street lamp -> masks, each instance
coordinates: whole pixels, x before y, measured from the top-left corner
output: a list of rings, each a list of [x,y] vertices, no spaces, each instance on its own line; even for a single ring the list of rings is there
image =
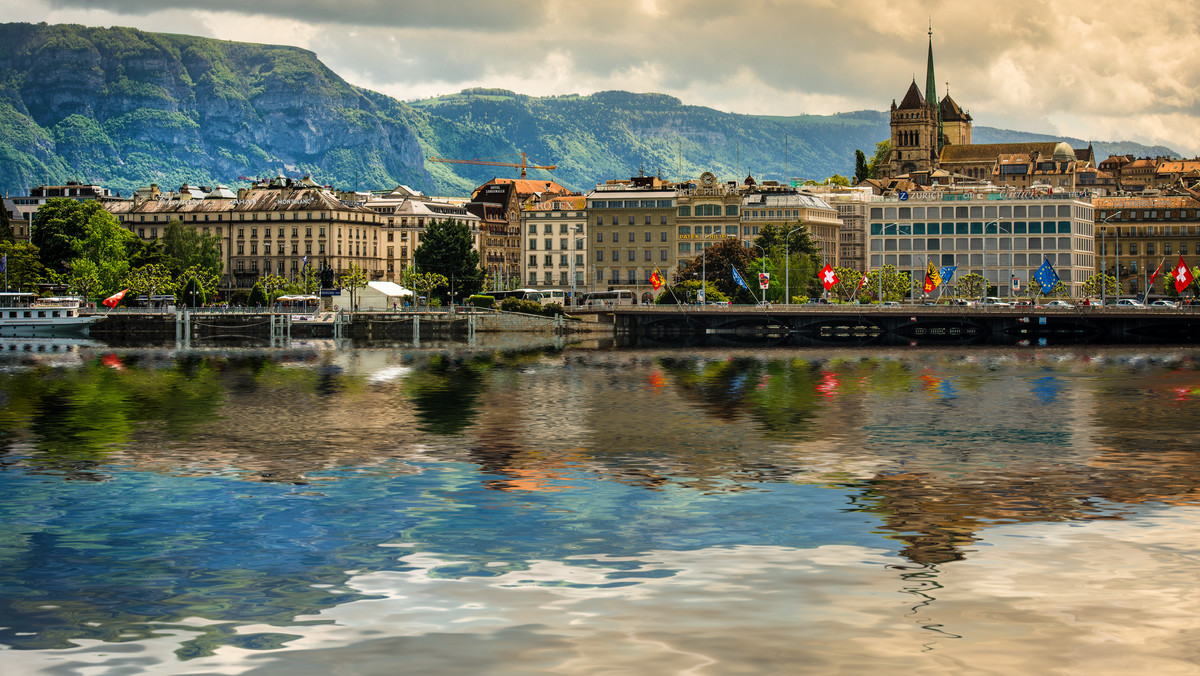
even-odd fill
[[[797,228],[790,231],[785,238],[785,305],[790,305],[790,237],[801,231]]]
[[[1011,225],[1006,233],[999,219],[984,224],[983,229],[983,267],[984,289],[983,298],[987,297],[988,283],[986,276],[986,236],[988,227],[995,224],[997,235],[1003,233],[1012,235],[1012,229]],[[1012,296],[1013,262],[1012,260],[1013,246],[1012,240],[1010,238],[1010,280],[1009,295]],[[998,278],[997,291],[999,294],[999,280]],[[997,251],[999,251],[999,240],[997,246]]]
[[[1106,262],[1106,228],[1103,227],[1112,219],[1120,215],[1120,210],[1116,211],[1100,221],[1102,237],[1102,253],[1101,296],[1102,306],[1106,305],[1106,289],[1107,285],[1106,280],[1107,273]],[[1114,231],[1116,235],[1116,251],[1115,276],[1117,281],[1118,291],[1118,298],[1120,295],[1119,268],[1119,258],[1120,254],[1119,239],[1119,227],[1115,226]]]
[[[569,265],[569,272],[571,280],[571,305],[577,304],[576,287],[575,258],[580,249],[579,244],[583,231],[583,225],[576,223],[574,226],[574,234],[579,235],[580,238],[576,238],[570,254]]]

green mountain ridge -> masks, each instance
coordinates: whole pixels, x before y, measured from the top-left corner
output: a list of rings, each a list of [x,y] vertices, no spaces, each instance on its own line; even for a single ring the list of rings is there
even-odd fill
[[[532,163],[558,165],[553,172],[530,170],[530,179],[547,178],[576,189],[589,189],[599,182],[643,173],[678,179],[712,171],[726,181],[752,175],[760,181],[851,175],[856,148],[870,155],[878,141],[889,137],[887,112],[859,111],[829,115],[764,116],[729,113],[687,104],[672,96],[618,91],[535,97],[500,89],[478,88],[431,99],[406,102],[347,83],[309,51],[295,47],[235,42],[122,28],[0,23],[0,190],[16,195],[40,184],[60,184],[70,180],[101,184],[124,193],[154,182],[169,190],[182,185],[243,185],[252,177],[308,175],[342,189],[382,189],[402,183],[431,194],[463,194],[495,176],[517,177],[515,168],[426,162],[427,156],[518,162],[523,150]],[[975,126],[975,142],[1065,140],[1078,148],[1086,141]],[[1169,148],[1128,143],[1095,143],[1097,154],[1176,155]]]

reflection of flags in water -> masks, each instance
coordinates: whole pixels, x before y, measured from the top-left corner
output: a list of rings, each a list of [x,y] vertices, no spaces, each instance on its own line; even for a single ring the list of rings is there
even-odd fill
[[[737,268],[731,265],[731,269],[733,276],[734,281],[736,284],[744,289],[749,290],[748,285],[736,269]]]
[[[1034,274],[1034,278],[1038,283],[1042,289],[1042,293],[1049,293],[1059,283],[1059,277],[1048,259],[1045,259],[1042,264]]]
[[[656,291],[664,285],[664,281],[657,267],[649,279],[652,289]]]

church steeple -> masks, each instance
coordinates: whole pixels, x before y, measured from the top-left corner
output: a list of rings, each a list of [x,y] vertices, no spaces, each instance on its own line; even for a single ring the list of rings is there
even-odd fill
[[[937,123],[936,152],[939,158],[943,145],[943,128],[939,102],[936,92],[936,80],[932,47],[932,23],[930,20],[929,33],[929,40],[927,66],[926,99],[927,104],[931,110],[932,115],[936,116]]]

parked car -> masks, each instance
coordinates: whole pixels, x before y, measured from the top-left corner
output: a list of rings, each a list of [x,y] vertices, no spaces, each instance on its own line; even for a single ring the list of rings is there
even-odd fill
[[[897,301],[884,301],[882,304],[883,307],[900,307],[900,303]]]
[[[1150,307],[1155,308],[1160,308],[1175,309],[1180,306],[1174,301],[1166,300],[1157,300],[1151,303]]]
[[[1012,307],[1012,305],[998,297],[985,297],[981,305],[992,307]]]
[[[1032,302],[1028,300],[1019,300],[1014,303],[1014,307],[1023,308],[1028,308],[1033,306]]]
[[[1114,305],[1119,308],[1145,308],[1144,304],[1135,299],[1130,299],[1124,298],[1116,301]]]
[[[1044,306],[1047,308],[1073,309],[1076,306],[1063,300],[1056,299],[1048,302]]]

